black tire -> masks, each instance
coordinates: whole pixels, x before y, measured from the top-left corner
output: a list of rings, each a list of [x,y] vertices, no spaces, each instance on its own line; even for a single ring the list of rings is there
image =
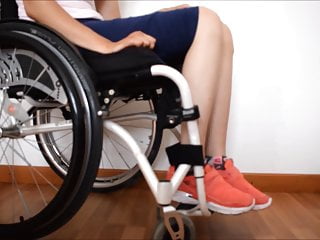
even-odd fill
[[[195,227],[191,219],[188,217],[184,215],[181,215],[184,225],[184,239],[182,240],[195,240],[196,238],[196,232]],[[167,230],[163,221],[160,221],[157,225],[154,231],[152,240],[172,240],[171,236]],[[173,224],[173,229],[175,229],[177,228],[177,224]]]
[[[70,165],[70,161],[72,152],[69,147],[66,148],[65,146],[69,146],[73,141],[73,130],[71,129],[57,132],[53,132],[38,134],[35,135],[37,142],[38,146],[47,162],[51,168],[56,174],[62,178],[64,178],[68,171]],[[63,108],[58,108],[54,109],[36,109],[33,111],[34,119],[34,124],[40,124],[57,123],[62,120],[70,120],[70,111],[68,111]],[[57,137],[62,143],[57,143]],[[67,137],[68,141],[65,141]],[[65,117],[66,113],[68,115]]]
[[[19,135],[14,138],[8,132],[10,125],[5,121],[0,124],[2,135],[0,139],[1,147],[1,163],[8,163],[1,166],[2,170],[6,167],[11,174],[9,184],[1,183],[2,190],[9,188],[6,197],[1,198],[0,207],[1,211],[0,220],[0,239],[28,239],[37,238],[48,234],[62,226],[76,213],[83,203],[91,189],[99,163],[101,151],[102,133],[102,120],[97,117],[98,103],[90,77],[81,59],[67,43],[59,38],[56,34],[33,23],[22,21],[2,22],[0,26],[0,55],[5,59],[4,55],[17,63],[17,68],[0,58],[1,73],[6,72],[1,77],[0,91],[3,96],[1,106],[6,102],[17,104],[19,110],[23,111],[22,115],[13,115],[15,119],[13,127],[24,127],[23,122],[34,128],[33,111],[40,109],[58,109],[66,105],[70,111],[70,119],[73,132],[73,142],[72,153],[67,174],[59,183],[53,182],[49,183],[51,177],[40,172],[37,166],[32,166],[31,160],[27,160],[29,156],[23,149],[24,145],[20,142],[31,144],[36,151],[37,156],[33,152],[32,159],[39,157],[40,162],[41,151],[36,148],[36,141],[29,141]],[[15,155],[19,156],[25,164],[27,169],[26,173],[30,173],[33,183],[29,184],[21,183],[17,174],[13,174],[17,167],[14,161]],[[31,77],[32,71],[15,71],[23,68],[24,64],[29,64],[27,68],[31,69],[37,62],[44,74],[38,72],[37,81]],[[49,74],[57,76],[56,86],[50,84]],[[46,86],[57,93],[55,96],[39,86]],[[6,150],[12,141],[11,152],[7,155]],[[33,80],[26,90],[27,81],[23,78]],[[31,117],[24,120],[20,119],[27,114]],[[65,94],[65,101],[61,101],[61,94]],[[5,81],[11,73],[11,82]],[[46,184],[42,185],[38,182],[42,179]],[[4,116],[9,109],[5,111],[0,111]],[[21,103],[28,102],[28,108]],[[22,200],[19,207],[16,200]],[[44,102],[54,104],[52,105],[44,104]],[[34,100],[38,103],[33,106]],[[9,212],[11,207],[14,211]],[[7,135],[2,133],[7,131]],[[29,55],[25,53],[34,53]]]

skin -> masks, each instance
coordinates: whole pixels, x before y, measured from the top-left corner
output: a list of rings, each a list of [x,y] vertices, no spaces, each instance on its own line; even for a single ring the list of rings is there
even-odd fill
[[[233,43],[231,33],[227,26],[223,24],[215,12],[203,7],[199,7],[199,20],[195,38],[184,60],[182,72],[190,86],[194,103],[199,106],[201,115],[199,122],[200,137],[203,146],[205,155],[216,156],[226,155],[226,142],[231,93],[232,65],[233,55]],[[57,4],[55,0],[45,1],[24,0],[25,8],[28,16],[39,22],[52,28],[59,32],[76,45],[98,52],[105,54],[117,52],[129,46],[145,47],[153,49],[156,43],[156,39],[140,31],[134,32],[117,42],[113,42],[99,35],[74,19]],[[96,0],[96,7],[103,17],[108,20],[121,17],[117,1],[110,1]],[[181,140],[182,143],[188,143],[187,133],[185,124],[182,125]],[[166,8],[159,11],[169,11],[181,8],[190,7],[187,5],[181,5],[171,8]]]

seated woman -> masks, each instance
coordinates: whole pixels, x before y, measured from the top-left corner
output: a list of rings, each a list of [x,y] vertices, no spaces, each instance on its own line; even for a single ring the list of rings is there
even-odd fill
[[[199,121],[200,136],[206,158],[205,175],[206,196],[209,208],[214,211],[227,214],[236,214],[248,211],[252,209],[262,209],[268,207],[271,203],[271,198],[259,191],[246,181],[234,165],[231,158],[226,157],[226,139],[231,90],[233,48],[232,36],[227,26],[222,23],[216,13],[204,7],[190,7],[186,5],[165,9],[148,15],[128,18],[121,18],[117,1],[88,0],[70,1],[32,1],[18,1],[20,18],[30,18],[54,29],[76,45],[103,54],[108,54],[117,52],[129,46],[137,46],[153,49],[163,60],[169,64],[178,62],[182,63],[182,72],[190,86],[194,103],[198,105],[201,113]],[[175,199],[184,203],[196,202],[196,190],[195,177],[187,176],[180,187]],[[183,156],[183,150],[188,141],[186,126],[182,124],[181,143],[168,148],[170,163],[174,162],[174,158]],[[171,166],[168,172],[168,179],[173,174],[175,167]]]

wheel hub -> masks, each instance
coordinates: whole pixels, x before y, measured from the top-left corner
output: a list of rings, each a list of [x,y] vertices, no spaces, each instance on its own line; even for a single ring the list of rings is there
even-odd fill
[[[15,126],[16,127],[4,128],[0,128],[0,139],[3,138],[8,138],[15,139],[23,137],[21,136],[21,132],[19,127]]]

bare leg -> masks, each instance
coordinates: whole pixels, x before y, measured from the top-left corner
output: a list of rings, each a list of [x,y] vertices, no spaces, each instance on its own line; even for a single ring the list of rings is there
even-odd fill
[[[199,127],[201,142],[204,147],[204,154],[215,156],[220,155],[225,155],[226,149],[226,138],[230,104],[232,70],[233,46],[231,34],[229,30],[219,19],[216,14],[204,8],[200,8],[199,23],[195,39],[187,54],[183,68],[183,73],[187,80],[190,86],[194,103],[198,105],[200,109]],[[208,202],[208,206],[219,206],[211,210],[229,214],[239,213],[248,211],[254,207],[256,209],[263,209],[271,204],[271,199],[267,196],[256,189],[243,178],[236,175],[238,171],[231,171],[230,168],[234,169],[232,161],[228,161],[228,166],[223,170],[218,171],[213,167],[206,166],[205,170],[210,172],[209,176],[215,177],[205,177],[206,189],[206,198]],[[188,143],[187,130],[185,125],[182,125],[181,140],[182,144]],[[191,193],[192,185],[185,181],[183,187],[179,188],[182,192]],[[190,200],[188,195],[181,194],[179,200],[181,202]],[[234,207],[227,206],[230,202],[234,203]],[[225,192],[221,194],[222,188]],[[225,213],[223,209],[228,209]],[[216,176],[224,177],[222,179]]]
[[[205,142],[210,119],[211,117],[218,86],[221,66],[223,31],[223,25],[217,15],[213,12],[205,8],[199,7],[199,20],[195,38],[191,47],[186,56],[182,71],[190,86],[192,93],[194,104],[198,105],[201,115],[199,122],[200,139],[203,146],[205,146]],[[181,143],[188,143],[188,138],[186,132],[186,127],[183,123],[181,134]]]
[[[225,155],[226,151],[226,139],[230,105],[232,72],[233,48],[233,43],[231,34],[229,30],[212,11],[200,7],[199,23],[195,39],[188,53],[183,66],[183,73],[189,83],[192,92],[192,96],[195,104],[199,106],[201,115],[199,121],[200,138],[206,155],[215,156]],[[248,211],[253,208],[257,210],[270,206],[272,199],[255,188],[235,171],[231,170],[235,168],[232,161],[228,161],[228,167],[218,172],[215,168],[211,168],[212,173],[223,177],[223,181],[215,181],[220,178],[206,179],[211,182],[206,187],[206,196],[209,206],[217,201],[222,204],[223,208],[219,207],[213,211],[220,211],[223,213],[221,209],[228,209],[228,213],[232,214],[234,209],[240,212]],[[188,143],[187,130],[185,125],[182,125],[181,140],[182,143]],[[236,207],[230,208],[222,203],[234,202]],[[225,194],[221,194],[221,191],[215,191],[220,188],[225,190]],[[181,190],[186,192],[190,191],[190,187]],[[189,200],[188,196],[180,201]],[[187,180],[184,184],[188,186]],[[223,197],[227,195],[227,200]]]
[[[228,122],[230,106],[231,91],[232,79],[232,70],[233,48],[233,43],[231,34],[229,29],[224,25],[223,30],[223,52],[221,62],[222,63],[220,73],[219,81],[217,87],[218,92],[215,97],[213,109],[209,125],[207,137],[207,142],[205,151],[206,155],[211,156],[219,156],[226,155],[226,142]]]

